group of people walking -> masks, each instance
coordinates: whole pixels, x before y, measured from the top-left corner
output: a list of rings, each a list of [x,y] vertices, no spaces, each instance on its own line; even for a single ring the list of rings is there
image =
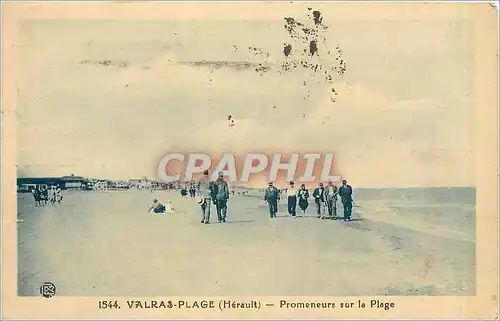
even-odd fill
[[[35,203],[35,205],[41,206],[45,206],[50,202],[54,207],[57,203],[61,204],[63,198],[61,188],[58,186],[53,186],[49,187],[45,186],[38,186],[34,189],[32,191]]]
[[[312,195],[316,208],[317,217],[323,219],[330,219],[337,220],[337,206],[338,196],[340,196],[344,211],[343,221],[351,221],[353,197],[352,196],[352,187],[348,185],[346,180],[343,180],[340,189],[330,181],[325,189],[323,183],[319,183],[319,186],[315,188]],[[290,216],[297,217],[296,209],[298,204],[304,217],[306,215],[309,204],[310,194],[303,183],[300,188],[296,190],[294,182],[290,182],[289,187],[286,192],[287,198],[288,212]],[[268,203],[270,216],[271,218],[275,218],[278,210],[278,203],[280,199],[280,190],[275,187],[271,181],[268,187],[265,191],[264,200]]]
[[[209,171],[205,170],[196,187],[199,196],[198,201],[201,211],[201,223],[206,224],[210,223],[211,210],[212,204],[216,206],[217,220],[220,224],[226,222],[228,209],[228,202],[230,193],[228,183],[223,179],[224,173],[219,171],[217,180],[212,181],[209,176]],[[318,218],[338,220],[337,207],[338,197],[340,197],[344,212],[343,217],[344,221],[351,221],[353,197],[352,199],[352,187],[348,185],[346,180],[343,180],[340,189],[330,181],[326,187],[321,182],[314,190],[312,194],[316,208],[316,214]],[[289,187],[286,191],[289,216],[297,217],[297,205],[300,209],[304,217],[307,213],[309,205],[310,194],[303,183],[299,189],[295,188],[294,182],[290,182]],[[268,204],[271,219],[276,217],[278,210],[278,202],[280,201],[281,191],[270,182],[264,194],[264,199]],[[154,204],[151,208],[154,208],[158,205]]]

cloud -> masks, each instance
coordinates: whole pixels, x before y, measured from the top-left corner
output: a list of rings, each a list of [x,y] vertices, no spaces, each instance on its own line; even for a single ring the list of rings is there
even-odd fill
[[[414,54],[422,35],[419,24],[411,25],[413,36],[389,23],[378,27],[377,38],[365,37],[372,24],[354,26],[341,24],[332,28],[345,52],[348,65],[348,83],[339,81],[333,85],[338,94],[336,103],[330,103],[332,90],[308,72],[295,72],[279,76],[274,70],[262,75],[252,70],[237,70],[233,68],[210,68],[179,63],[183,61],[213,60],[234,62],[248,59],[247,45],[267,47],[273,53],[270,62],[279,63],[276,54],[282,54],[282,21],[277,25],[280,31],[261,39],[266,30],[279,30],[258,23],[259,33],[245,23],[237,26],[234,39],[219,38],[215,43],[204,41],[236,23],[213,26],[208,30],[202,25],[172,25],[141,23],[129,25],[131,34],[122,32],[121,24],[70,25],[55,23],[42,26],[34,23],[26,36],[21,53],[23,64],[19,79],[18,138],[18,165],[30,166],[29,171],[48,175],[67,174],[69,170],[82,175],[126,177],[150,175],[163,152],[181,149],[222,151],[271,150],[281,151],[324,150],[337,152],[338,165],[356,186],[407,185],[448,185],[473,183],[471,151],[473,144],[469,101],[463,99],[469,74],[459,69],[467,64],[464,58],[451,60],[447,65],[442,60],[458,56],[447,26],[425,42],[426,46]],[[77,63],[84,60],[127,62],[126,66]],[[403,39],[405,43],[390,41],[392,32]],[[228,114],[235,118],[234,126],[229,128]],[[433,45],[447,39],[444,49]],[[172,32],[181,28],[178,39]],[[428,61],[438,53],[441,58]],[[351,39],[364,39],[361,44]],[[430,55],[428,48],[436,49]]]
[[[305,150],[330,151],[336,152],[337,165],[344,174],[358,184],[366,186],[394,186],[467,184],[471,179],[473,171],[471,156],[461,148],[455,148],[457,135],[467,139],[467,133],[456,133],[455,121],[447,121],[439,103],[428,99],[417,101],[395,101],[371,91],[364,85],[345,85],[343,92],[348,93],[335,104],[329,103],[327,99],[320,103],[308,118],[302,119],[298,117],[289,123],[283,122],[276,128],[261,125],[258,118],[237,120],[234,127],[229,127],[227,122],[221,121],[199,129],[191,142],[186,135],[185,144],[200,148],[207,143],[211,151],[225,151],[244,152],[249,150],[301,152]],[[457,174],[453,177],[449,176],[450,171]]]

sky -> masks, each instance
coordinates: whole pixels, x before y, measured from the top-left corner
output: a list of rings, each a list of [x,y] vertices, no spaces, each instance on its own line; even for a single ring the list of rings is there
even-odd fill
[[[58,176],[71,174],[110,179],[126,179],[146,176],[154,178],[160,158],[167,153],[180,151],[235,152],[274,150],[283,152],[326,151],[336,153],[335,165],[354,187],[474,186],[474,163],[473,54],[470,25],[465,21],[331,21],[324,15],[325,34],[330,48],[340,46],[347,67],[344,76],[334,75],[331,85],[315,73],[298,68],[290,72],[278,73],[280,64],[297,56],[299,45],[294,43],[291,57],[284,57],[283,46],[292,42],[281,20],[125,20],[121,21],[57,20],[23,21],[19,28],[20,43],[17,119],[17,163],[19,176]],[[270,71],[261,74],[252,68],[214,67],[208,64],[193,65],[203,61],[262,63],[271,67]],[[319,47],[317,55],[327,62],[326,48]],[[311,24],[306,11],[298,20]],[[330,101],[332,85],[337,94],[335,103]],[[264,54],[257,54],[248,47],[260,49]],[[229,126],[228,114],[234,118],[233,126]]]

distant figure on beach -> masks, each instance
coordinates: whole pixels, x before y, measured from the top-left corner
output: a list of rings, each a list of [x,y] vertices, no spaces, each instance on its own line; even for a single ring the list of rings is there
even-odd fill
[[[148,211],[148,213],[151,212],[152,209],[154,213],[165,213],[165,206],[161,203],[157,200],[159,199],[154,199],[153,202]]]
[[[41,195],[41,200],[43,205],[46,205],[48,201],[48,191],[46,186],[44,186],[43,188],[42,186]]]
[[[305,184],[302,184],[301,187],[298,192],[298,203],[300,208],[301,208],[303,215],[304,216],[306,216],[307,209],[309,205],[308,199],[309,197],[309,193],[305,186]]]
[[[338,188],[331,182],[333,181],[329,181],[325,193],[326,202],[328,210],[329,218],[332,219],[337,220],[337,202]]]
[[[42,206],[42,199],[41,192],[39,188],[35,188],[34,190],[33,188],[33,196],[35,201],[35,205]]]
[[[223,173],[222,171],[218,173],[218,178],[215,182],[213,186],[213,201],[216,206],[217,214],[219,223],[226,222],[227,212],[227,202],[229,198],[229,189],[228,184],[223,178]]]
[[[182,199],[183,198],[186,196],[187,196],[188,192],[186,188],[182,188],[180,191]]]
[[[280,192],[277,188],[273,186],[273,182],[269,182],[269,186],[268,187],[265,191],[264,200],[268,203],[270,215],[271,218],[276,218],[277,210],[277,204],[280,199]]]
[[[56,188],[56,201],[60,204],[61,204],[63,197],[61,188],[58,185]]]
[[[319,183],[319,186],[315,189],[313,193],[313,197],[314,197],[317,209],[317,217],[322,219],[326,218],[325,213],[325,207],[326,203],[325,194],[325,190],[323,184],[324,183]]]
[[[287,188],[287,193],[288,211],[289,215],[293,217],[296,217],[297,194],[297,190],[294,186],[294,182],[292,181],[288,184],[290,185],[288,189]]]
[[[213,183],[209,177],[209,171],[205,169],[204,173],[204,177],[200,179],[198,184],[198,188],[200,196],[198,202],[201,208],[202,219],[200,223],[209,224],[210,220],[210,211],[211,203],[213,192]]]
[[[194,198],[196,195],[196,188],[194,183],[192,183],[190,184],[189,193],[192,198]]]
[[[54,186],[51,186],[48,191],[48,199],[50,203],[54,206],[56,205],[56,191]]]
[[[353,201],[352,196],[352,186],[348,185],[346,180],[342,180],[342,185],[339,189],[339,195],[340,195],[344,210],[344,221],[351,221],[352,209],[352,205]]]

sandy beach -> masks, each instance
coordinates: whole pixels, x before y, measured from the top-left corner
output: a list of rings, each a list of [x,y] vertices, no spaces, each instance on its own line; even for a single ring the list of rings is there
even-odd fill
[[[311,203],[308,217],[290,218],[286,213],[286,202],[281,200],[277,219],[270,220],[267,206],[260,197],[236,195],[230,199],[228,216],[229,223],[217,224],[213,206],[210,225],[200,224],[199,207],[193,199],[182,199],[177,191],[155,191],[65,192],[63,204],[56,206],[35,207],[31,194],[18,194],[18,294],[22,296],[39,295],[39,287],[45,280],[56,284],[58,296],[144,296],[235,295],[312,295],[325,296],[346,295],[475,295],[475,229],[474,188],[466,191],[473,194],[470,202],[461,196],[456,199],[432,200],[428,197],[416,199],[396,195],[374,196],[359,192],[355,204],[352,222],[317,220]],[[169,199],[178,210],[179,214],[151,215],[146,212],[154,197],[165,203]]]

